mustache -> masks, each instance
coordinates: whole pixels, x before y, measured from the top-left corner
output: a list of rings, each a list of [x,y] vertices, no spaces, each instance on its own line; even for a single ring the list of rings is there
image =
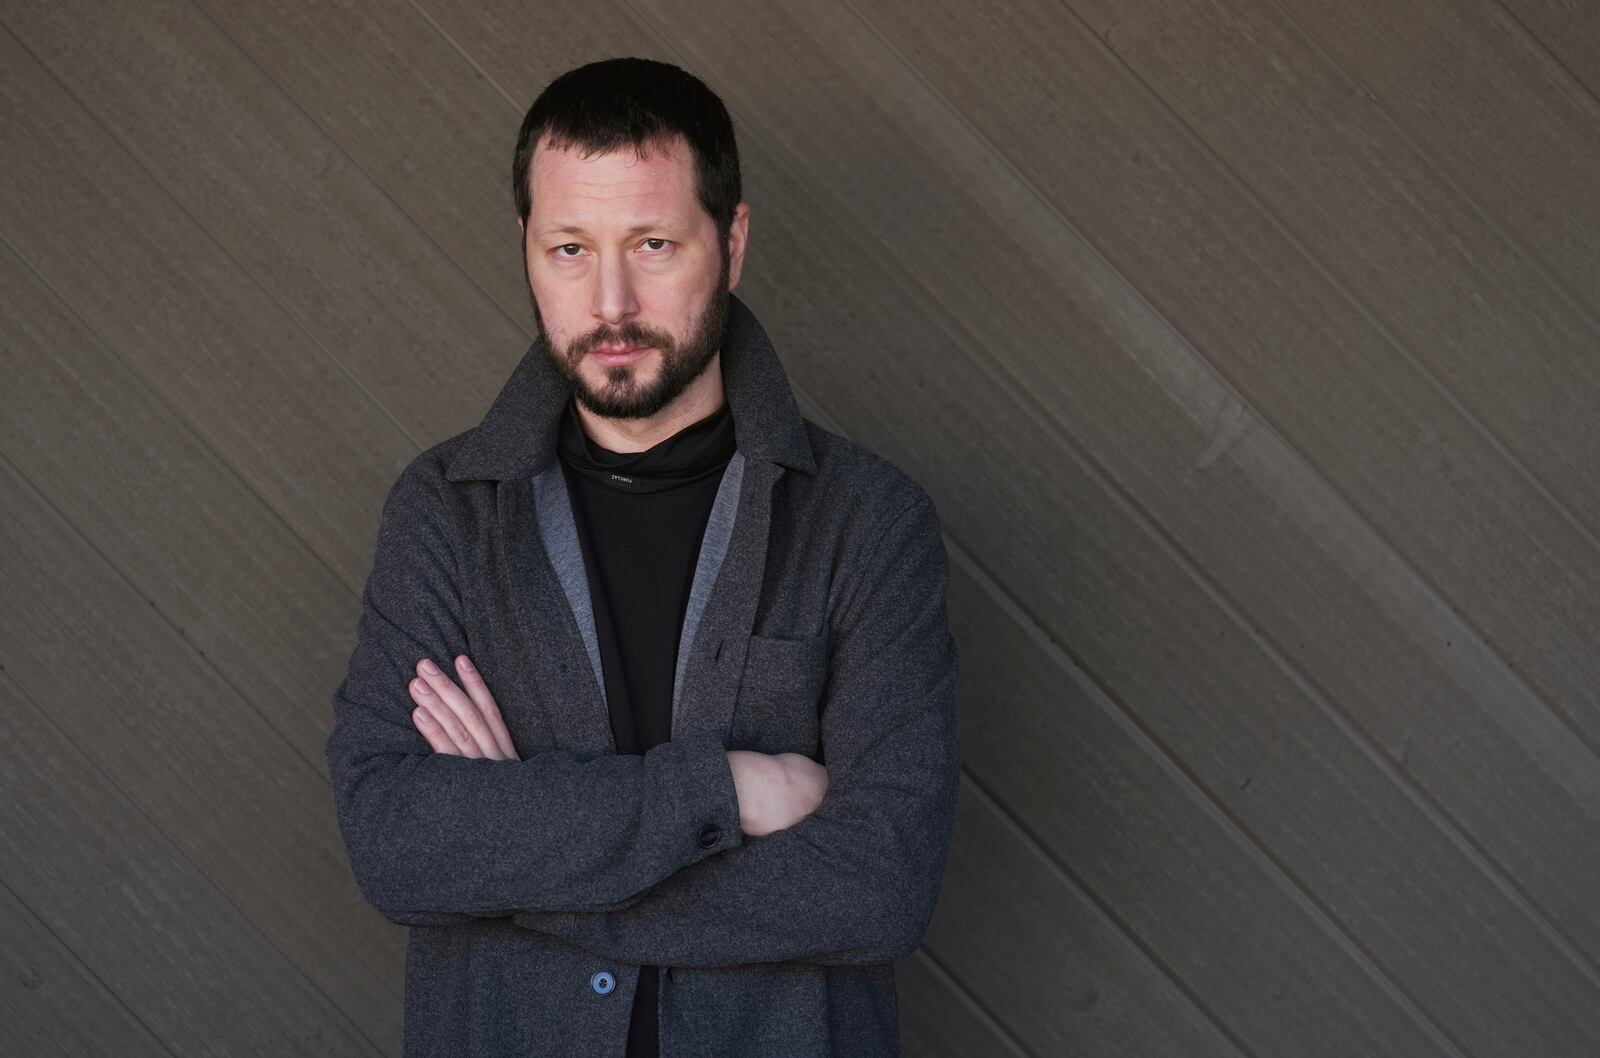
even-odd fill
[[[604,346],[645,347],[655,347],[668,351],[672,346],[671,338],[637,327],[624,327],[620,331],[595,333],[571,344],[571,355],[575,358],[580,358],[598,347]]]

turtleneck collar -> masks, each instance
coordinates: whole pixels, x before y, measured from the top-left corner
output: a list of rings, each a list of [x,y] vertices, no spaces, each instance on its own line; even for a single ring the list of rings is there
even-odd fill
[[[572,470],[609,487],[632,493],[651,493],[690,487],[718,478],[736,448],[734,424],[729,401],[725,398],[718,410],[641,452],[618,453],[597,445],[586,435],[578,414],[575,397],[569,396],[562,413],[558,441],[558,457]]]

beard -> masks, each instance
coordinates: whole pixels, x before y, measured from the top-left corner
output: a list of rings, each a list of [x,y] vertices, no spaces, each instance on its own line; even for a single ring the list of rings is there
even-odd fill
[[[691,326],[690,333],[680,345],[671,333],[630,321],[618,327],[594,331],[558,349],[549,336],[529,281],[528,288],[538,335],[552,368],[563,378],[575,400],[598,416],[614,419],[643,419],[656,415],[673,402],[702,374],[722,347],[729,310],[730,255],[724,243],[720,275],[715,288]],[[660,366],[650,383],[641,383],[638,377],[649,357],[630,364],[602,368],[607,380],[598,390],[580,372],[581,362],[596,346],[652,346],[659,354]],[[528,270],[524,253],[525,279]]]

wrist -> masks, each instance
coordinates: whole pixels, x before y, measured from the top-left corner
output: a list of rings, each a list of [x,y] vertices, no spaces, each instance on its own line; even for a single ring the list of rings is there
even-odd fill
[[[766,833],[765,823],[768,812],[769,791],[768,762],[766,755],[754,751],[733,750],[726,753],[733,778],[741,828],[753,836],[759,836]]]

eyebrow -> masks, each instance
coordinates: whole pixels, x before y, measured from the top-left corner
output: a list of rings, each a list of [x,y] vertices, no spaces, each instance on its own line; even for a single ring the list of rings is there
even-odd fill
[[[674,222],[662,218],[636,225],[628,230],[625,234],[631,236],[651,230],[665,230],[679,233],[682,229]],[[589,236],[589,232],[575,225],[562,225],[541,227],[534,232],[534,237],[541,238],[561,233]]]

